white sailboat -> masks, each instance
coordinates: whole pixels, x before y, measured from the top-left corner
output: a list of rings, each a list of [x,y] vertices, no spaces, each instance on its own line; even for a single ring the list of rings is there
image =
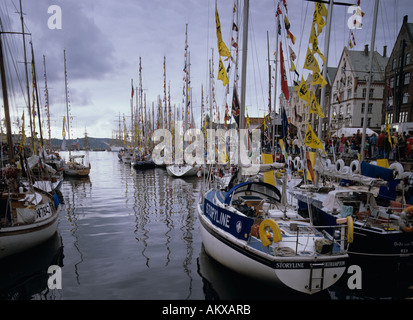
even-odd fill
[[[194,176],[198,174],[201,165],[185,163],[185,161],[182,163],[176,163],[169,165],[167,165],[166,169],[169,175],[175,177],[183,177]],[[185,109],[184,130],[184,134],[187,130],[188,118],[188,105],[190,101],[189,98],[190,69],[190,59],[188,50],[187,39],[187,24],[186,27],[185,54]]]
[[[322,231],[317,230],[310,222],[299,215],[296,209],[289,208],[281,203],[282,197],[281,192],[274,186],[267,183],[255,181],[240,181],[235,185],[229,185],[230,189],[223,190],[213,187],[204,194],[197,206],[203,244],[207,254],[225,266],[243,275],[270,283],[285,286],[297,291],[308,294],[313,294],[329,287],[339,280],[345,270],[348,257],[346,250],[347,244],[353,240],[352,221],[351,217],[339,220],[336,226],[336,235],[340,234],[339,238],[334,238]],[[242,68],[240,130],[244,125],[245,91],[246,85],[246,54],[248,22],[249,0],[244,0],[244,15]],[[262,165],[263,170],[274,170],[273,165]]]
[[[65,176],[75,177],[79,178],[88,176],[90,172],[91,166],[90,161],[87,166],[85,162],[85,155],[71,155],[70,145],[69,147],[69,161],[66,162],[63,167],[63,171]],[[65,79],[66,101],[67,120],[68,136],[70,142],[70,122],[69,109],[68,94],[67,79],[66,56],[65,49],[64,51],[64,67]]]
[[[23,252],[40,244],[53,236],[57,230],[59,209],[60,211],[59,200],[56,193],[49,193],[36,188],[30,183],[26,185],[22,183],[21,170],[30,171],[29,167],[24,164],[27,163],[22,154],[21,158],[22,162],[22,169],[18,169],[15,164],[9,108],[7,83],[4,62],[3,38],[0,34],[0,68],[7,134],[7,139],[9,147],[9,165],[1,169],[3,179],[0,184],[0,259]],[[22,10],[20,2],[20,12]]]

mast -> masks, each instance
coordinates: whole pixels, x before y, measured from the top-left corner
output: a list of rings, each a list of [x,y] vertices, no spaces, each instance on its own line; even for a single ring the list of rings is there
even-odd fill
[[[9,161],[11,166],[15,162],[14,155],[14,147],[12,137],[9,106],[8,95],[7,84],[5,72],[3,46],[2,37],[0,33],[0,69],[2,86],[3,100],[5,113],[6,127],[7,135],[8,151]]]
[[[186,28],[185,37],[186,35],[185,42],[185,106],[184,111],[185,109],[184,122],[184,135],[186,131],[187,130],[188,114],[188,89],[189,91],[188,84],[189,71],[188,60],[188,51],[187,38],[187,34],[188,24],[186,24]]]
[[[363,119],[363,123],[362,140],[361,147],[364,149],[364,147],[366,140],[367,117],[369,101],[370,90],[372,77],[373,57],[374,53],[375,38],[377,22],[378,8],[379,4],[379,0],[375,0],[374,12],[374,16],[371,40],[371,48],[369,58],[369,72],[367,82],[366,96],[364,112]],[[362,150],[361,151],[361,161],[364,161],[364,150]]]
[[[67,123],[69,147],[68,146],[69,154],[69,160],[71,155],[70,142],[70,123],[69,110],[68,93],[67,76],[66,59],[65,48],[64,50],[64,68],[65,82],[65,86],[66,100],[65,98],[66,104],[67,120],[66,124]]]
[[[328,62],[330,37],[332,19],[333,7],[333,0],[330,0],[329,3],[328,8],[326,30],[325,42],[324,46],[325,50],[325,57],[326,61],[325,61],[323,69],[322,76],[325,79],[327,79]],[[325,101],[325,96],[326,86],[323,86],[321,89],[320,105],[324,114],[326,114],[325,105],[324,107]],[[322,129],[323,119],[319,117],[318,122],[318,138],[321,142],[322,134]]]
[[[241,99],[239,129],[244,129],[244,125],[246,96],[246,78],[247,56],[248,34],[248,29],[249,7],[249,0],[244,0],[243,21],[244,26],[243,27],[243,38],[242,45],[243,43],[242,54],[242,64],[241,87]]]
[[[33,87],[34,91],[35,89],[36,98],[36,102],[38,117],[39,128],[42,151],[41,150],[42,154],[44,150],[44,145],[42,129],[41,118],[40,107],[38,94],[37,81],[35,64],[34,55],[33,45],[32,42],[30,42],[31,46],[32,62],[33,81],[32,79]]]
[[[50,149],[51,147],[51,133],[50,118],[50,114],[49,97],[47,84],[46,65],[46,59],[44,54],[43,57],[44,74],[45,86],[45,106],[47,114],[48,135],[49,143]]]
[[[26,46],[25,39],[24,22],[22,8],[22,4],[21,0],[19,1],[20,7],[20,17],[22,30],[23,48],[24,56],[25,76],[26,80],[27,102],[27,106],[29,114],[30,125],[31,131],[31,135],[32,139],[31,140],[33,150],[34,152],[34,143],[33,128],[32,117],[32,113],[30,105],[30,99],[29,80],[28,76],[27,63]]]

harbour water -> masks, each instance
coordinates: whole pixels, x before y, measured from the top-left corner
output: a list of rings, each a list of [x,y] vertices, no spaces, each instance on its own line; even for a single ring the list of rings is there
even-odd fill
[[[61,191],[65,202],[59,218],[58,233],[44,245],[18,256],[2,261],[0,265],[0,299],[12,300],[198,300],[309,299],[332,300],[379,299],[405,299],[413,296],[413,268],[407,265],[399,266],[397,270],[386,269],[383,273],[377,274],[377,266],[363,267],[362,288],[350,289],[351,274],[346,273],[338,283],[328,290],[311,296],[305,296],[285,289],[268,287],[234,273],[209,258],[203,250],[196,209],[196,205],[202,190],[202,179],[197,177],[182,179],[170,178],[165,169],[159,168],[139,172],[120,161],[115,152],[90,152],[89,157],[92,168],[89,179],[64,179]],[[49,289],[48,284],[48,267],[57,264],[61,269],[61,288]]]

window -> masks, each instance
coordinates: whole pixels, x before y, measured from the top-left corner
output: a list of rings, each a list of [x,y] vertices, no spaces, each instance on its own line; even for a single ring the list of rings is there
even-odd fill
[[[371,125],[371,118],[368,118],[367,121],[367,126],[370,127]]]
[[[361,110],[361,114],[364,114],[365,104],[366,103],[362,103]]]
[[[401,67],[402,60],[402,56],[400,56],[398,60],[398,67]]]
[[[351,105],[349,104],[347,104],[346,109],[346,115],[350,115],[351,107]]]
[[[372,113],[373,105],[372,103],[369,103],[368,109],[368,113],[371,114]]]
[[[366,96],[366,88],[363,88],[362,94],[362,98],[365,98]]]
[[[408,112],[406,111],[404,112],[400,112],[399,115],[399,122],[407,122],[407,120]]]
[[[392,70],[395,70],[396,66],[396,61],[395,57],[392,61]]]
[[[393,123],[393,113],[388,113],[387,116],[388,116],[388,120],[389,124]]]
[[[347,99],[351,99],[352,97],[352,89],[348,89],[347,92]]]
[[[392,97],[388,97],[388,104],[389,106],[393,106],[393,95]]]
[[[411,64],[410,63],[410,53],[408,53],[406,54],[405,65]]]
[[[405,85],[409,84],[410,78],[410,72],[406,72],[408,73],[405,73],[404,78],[404,83]]]
[[[374,89],[370,89],[369,98],[373,98],[374,93]]]
[[[391,77],[390,80],[390,88],[394,88],[394,77]]]
[[[408,99],[409,95],[408,92],[404,92],[403,94],[403,98],[402,102],[403,104],[408,103]]]

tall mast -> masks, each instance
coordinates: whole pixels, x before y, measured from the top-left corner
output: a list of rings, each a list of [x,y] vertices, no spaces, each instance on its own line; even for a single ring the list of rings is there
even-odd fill
[[[324,48],[325,48],[325,61],[323,69],[322,76],[325,79],[327,79],[328,63],[329,52],[330,36],[333,8],[333,0],[330,0],[328,6],[326,32]],[[322,109],[324,114],[326,114],[325,101],[325,96],[326,86],[323,86],[321,89],[320,105]],[[322,136],[322,129],[323,119],[319,117],[318,122],[318,138],[321,142]]]
[[[0,33],[0,68],[2,87],[3,100],[5,113],[6,127],[7,134],[8,152],[10,165],[14,164],[15,161],[14,156],[14,148],[13,144],[11,127],[9,107],[8,94],[4,62],[4,57],[2,37]]]
[[[50,148],[51,146],[51,135],[50,116],[50,112],[49,97],[47,83],[46,64],[46,59],[44,54],[43,57],[44,74],[45,86],[45,106],[47,114],[48,135],[49,143]]]
[[[185,111],[184,120],[184,133],[185,133],[187,129],[188,115],[188,89],[189,91],[188,84],[189,71],[188,60],[188,51],[187,36],[187,32],[188,26],[186,23],[185,42],[185,105],[184,109]]]
[[[34,143],[33,128],[32,117],[32,113],[30,105],[30,99],[29,80],[28,76],[27,63],[26,46],[25,39],[24,22],[22,8],[22,4],[21,0],[19,1],[20,7],[20,17],[22,30],[23,48],[24,56],[25,76],[26,80],[27,102],[27,106],[29,114],[31,133],[31,137],[32,137],[31,141],[33,150],[34,152]]]
[[[249,0],[244,0],[243,21],[244,26],[243,27],[243,40],[242,45],[243,43],[242,54],[242,64],[241,87],[241,101],[240,114],[239,129],[244,129],[245,108],[246,100],[246,77],[247,57],[248,35],[248,30],[249,8]]]
[[[66,102],[67,120],[66,122],[67,124],[68,137],[69,145],[68,149],[69,151],[69,159],[71,155],[70,146],[70,122],[69,111],[68,92],[67,77],[66,58],[65,49],[64,51],[64,66],[65,84]]]
[[[36,97],[36,101],[38,117],[39,128],[41,144],[42,148],[42,152],[44,151],[43,148],[44,146],[42,128],[41,119],[40,106],[38,94],[36,71],[35,65],[34,54],[33,46],[32,42],[30,42],[31,46],[32,62],[33,81],[32,79],[33,87],[34,91],[35,89]]]
[[[374,12],[374,16],[371,40],[371,48],[369,58],[369,72],[367,82],[367,86],[365,104],[363,119],[362,144],[361,142],[362,149],[364,149],[364,147],[366,140],[367,117],[370,91],[372,76],[373,60],[375,40],[377,21],[378,8],[379,4],[379,0],[375,0]],[[361,153],[361,161],[364,161],[364,150],[362,150]]]

